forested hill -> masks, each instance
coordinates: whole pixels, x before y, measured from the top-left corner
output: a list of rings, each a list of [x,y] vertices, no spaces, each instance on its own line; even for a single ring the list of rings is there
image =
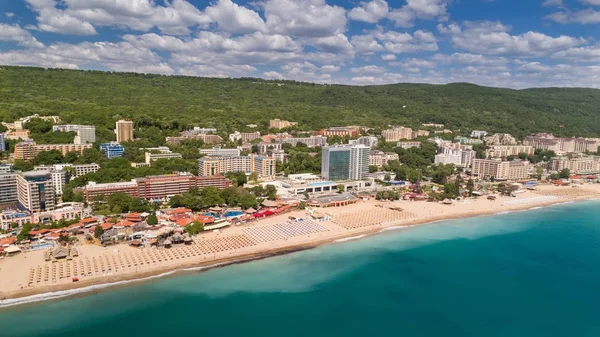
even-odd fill
[[[425,122],[442,123],[451,129],[481,129],[493,132],[506,132],[521,136],[533,132],[553,132],[560,135],[600,136],[600,90],[577,88],[555,88],[516,90],[484,87],[463,83],[440,85],[416,84],[400,84],[377,86],[320,85],[287,81],[268,81],[257,79],[224,79],[65,70],[2,66],[0,72],[0,117],[4,122],[35,113],[43,115],[59,114],[64,122],[93,124],[97,126],[100,140],[113,137],[114,121],[122,117],[134,118],[138,126],[155,126],[161,129],[178,129],[193,125],[217,128],[222,131],[244,130],[246,124],[260,124],[264,130],[270,118],[280,118],[299,122],[302,129],[308,130],[330,126],[363,125],[380,128],[392,124],[416,127]]]

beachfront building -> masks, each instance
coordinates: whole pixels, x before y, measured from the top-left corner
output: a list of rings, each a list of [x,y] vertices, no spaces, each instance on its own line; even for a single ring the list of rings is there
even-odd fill
[[[331,127],[327,129],[322,129],[314,134],[326,137],[351,137],[349,138],[359,137],[361,133],[360,127],[354,126],[347,126],[343,127]]]
[[[151,163],[160,159],[181,159],[183,158],[181,154],[169,151],[167,152],[158,152],[160,153],[145,152],[145,163],[149,165],[151,165]]]
[[[217,188],[222,189],[232,186],[232,182],[224,176],[218,175],[210,177],[195,176],[187,172],[178,172],[178,173],[166,175],[148,176],[144,178],[137,178],[127,182],[120,182],[99,184],[94,182],[90,182],[84,187],[77,189],[83,192],[87,202],[92,201],[94,197],[101,196],[106,197],[114,193],[120,192],[125,193],[133,197],[144,198],[148,200],[161,200],[179,194],[186,192],[192,188],[197,188],[201,189],[208,186],[213,186]]]
[[[307,137],[282,138],[278,138],[274,141],[283,144],[288,143],[295,147],[298,143],[302,143],[310,147],[321,147],[327,145],[327,137],[318,135],[314,136]]]
[[[18,201],[23,207],[33,212],[39,212],[53,209],[55,204],[55,196],[51,173],[48,171],[30,171],[17,174],[16,179]]]
[[[416,148],[420,148],[421,146],[421,142],[415,141],[400,141],[402,142],[397,142],[396,147],[404,149]]]
[[[247,143],[255,139],[261,138],[261,136],[260,132],[256,131],[256,132],[245,133],[241,133],[237,131],[229,135],[229,140],[232,142],[236,142],[240,141],[243,143]]]
[[[368,172],[370,148],[364,145],[335,145],[322,148],[322,165],[321,176],[327,180],[358,180],[362,179],[364,174]]]
[[[532,146],[520,145],[498,145],[489,147],[486,151],[486,158],[505,158],[509,156],[517,156],[522,153],[523,153],[529,156],[534,154],[534,149]]]
[[[556,137],[552,134],[538,133],[529,136],[524,139],[523,144],[534,147],[536,149],[551,150],[558,154],[565,153],[573,153],[598,152],[598,143],[596,139],[574,138],[564,138]]]
[[[490,136],[484,137],[484,141],[488,146],[495,145],[517,145],[518,143],[516,139],[516,138],[509,134],[501,133],[497,133],[495,134]]]
[[[133,131],[134,125],[132,120],[128,119],[121,119],[116,122],[115,135],[116,133],[116,142],[119,143],[124,142],[131,141],[134,139],[133,135]]]
[[[89,125],[66,124],[62,125],[53,125],[53,132],[76,132],[73,143],[76,144],[84,144],[93,143],[96,141],[95,128],[96,127]]]
[[[47,151],[56,150],[60,152],[63,156],[70,152],[75,152],[79,154],[77,155],[82,155],[84,150],[91,148],[93,144],[37,144],[33,141],[29,141],[21,142],[15,145],[14,152],[14,158],[24,160],[30,160],[36,157],[39,153]]]
[[[552,158],[549,166],[550,170],[559,172],[564,169],[568,169],[572,174],[587,174],[600,173],[600,157],[592,156],[585,156],[583,157],[570,158],[568,157],[560,157]]]
[[[271,178],[275,176],[276,170],[276,159],[263,156],[253,155],[247,156],[211,156],[203,157],[198,160],[198,175],[209,177],[230,172],[243,172],[247,174],[255,172],[262,178]]]
[[[492,178],[496,180],[517,180],[529,178],[529,167],[530,165],[528,161],[503,161],[499,159],[474,159],[472,165],[472,175],[482,178]]]
[[[270,120],[269,125],[270,129],[271,128],[279,129],[286,128],[294,126],[296,126],[299,124],[296,122],[292,122],[284,120],[276,119],[272,119],[274,120]]]
[[[376,166],[379,168],[383,167],[383,166],[388,164],[389,161],[398,160],[399,160],[399,156],[397,153],[393,152],[374,151],[370,151],[369,158],[369,166]]]
[[[100,149],[106,156],[109,159],[120,157],[122,157],[124,153],[124,147],[117,142],[110,142],[108,143],[104,143],[99,146]]]
[[[199,153],[202,155],[209,156],[240,156],[241,152],[242,151],[238,148],[222,148],[218,146],[217,146],[210,149],[199,149]]]

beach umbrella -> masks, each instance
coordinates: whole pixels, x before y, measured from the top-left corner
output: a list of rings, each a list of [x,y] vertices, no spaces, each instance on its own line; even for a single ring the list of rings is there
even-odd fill
[[[250,214],[256,213],[258,211],[256,210],[255,209],[251,207],[252,208],[248,208],[245,212],[245,213]]]

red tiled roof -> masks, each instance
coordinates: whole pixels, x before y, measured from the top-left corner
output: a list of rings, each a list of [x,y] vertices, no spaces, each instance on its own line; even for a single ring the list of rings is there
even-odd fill
[[[176,222],[177,226],[184,227],[193,222],[194,221],[190,218],[182,218],[178,220]]]
[[[6,238],[0,239],[0,246],[9,245],[13,244],[17,241],[16,237],[8,237]]]
[[[80,223],[85,224],[89,224],[95,222],[97,222],[97,219],[92,217],[87,217],[89,218],[85,218],[81,220],[80,219]]]
[[[103,230],[107,230],[112,228],[113,226],[113,224],[111,223],[105,223],[101,225],[100,225]]]
[[[192,210],[188,208],[186,208],[180,207],[182,208],[177,208],[169,212],[169,214],[174,214],[191,213],[192,211]]]
[[[136,223],[126,220],[121,220],[114,224],[115,227],[129,227],[134,225]]]

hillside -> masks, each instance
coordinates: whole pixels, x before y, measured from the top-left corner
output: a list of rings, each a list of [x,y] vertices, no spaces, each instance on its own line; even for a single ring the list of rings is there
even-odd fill
[[[600,136],[600,90],[575,88],[555,88],[516,90],[484,87],[462,83],[442,85],[414,84],[400,84],[377,86],[351,86],[335,85],[327,86],[287,81],[268,81],[257,79],[224,79],[65,70],[47,70],[39,68],[2,67],[0,71],[0,118],[7,122],[36,112],[43,115],[58,114],[67,123],[89,123],[97,126],[99,140],[111,140],[115,120],[121,117],[132,117],[140,127],[155,126],[160,129],[180,129],[192,125],[215,127],[224,132],[245,129],[245,124],[256,123],[265,127],[271,118],[281,118],[299,122],[302,129],[309,130],[323,127],[356,124],[377,127],[395,124],[417,127],[422,122],[445,123],[448,128],[465,130],[482,129],[494,132],[509,132],[519,136],[534,132],[547,131],[562,135]]]

